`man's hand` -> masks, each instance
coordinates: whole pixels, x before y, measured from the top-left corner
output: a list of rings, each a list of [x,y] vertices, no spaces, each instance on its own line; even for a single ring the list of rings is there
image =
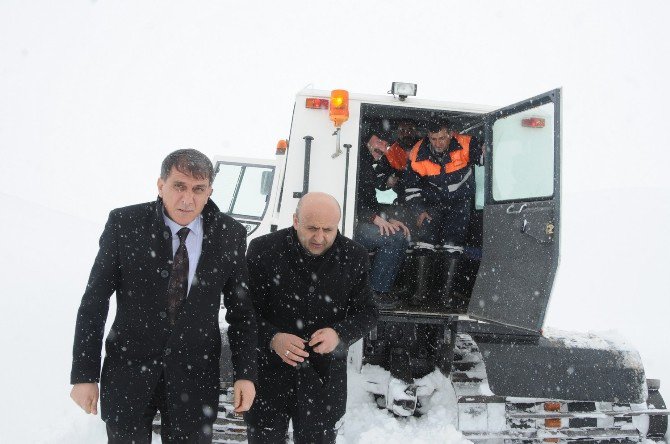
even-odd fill
[[[386,187],[389,189],[394,187],[397,183],[399,179],[395,174],[391,174],[387,179],[386,183]]]
[[[387,236],[395,233],[399,228],[393,225],[385,220],[379,216],[376,216],[374,220],[373,219],[373,224],[379,227],[379,231],[381,236]]]
[[[320,329],[313,333],[309,342],[309,345],[313,347],[313,349],[316,353],[323,354],[329,353],[333,351],[339,343],[340,339],[337,333],[334,329],[328,327],[326,328]]]
[[[241,413],[249,410],[252,404],[256,394],[254,383],[249,380],[241,379],[234,382],[234,402],[233,404],[235,413]]]
[[[394,219],[390,219],[388,222],[399,230],[402,230],[404,234],[406,237],[410,235],[410,231],[406,225],[400,221]]]
[[[73,385],[70,396],[78,406],[79,405],[87,414],[91,414],[97,415],[97,404],[99,396],[98,383],[78,383]]]
[[[271,348],[276,352],[285,363],[295,367],[299,362],[303,362],[305,358],[309,356],[309,353],[304,350],[306,341],[299,337],[288,333],[277,333],[272,339],[270,343]]]
[[[432,220],[432,218],[428,213],[424,211],[418,216],[417,221],[417,227],[421,227],[425,220],[425,219]]]

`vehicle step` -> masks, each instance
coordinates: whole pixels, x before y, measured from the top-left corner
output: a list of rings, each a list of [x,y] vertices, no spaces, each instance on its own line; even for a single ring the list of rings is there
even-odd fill
[[[484,380],[481,378],[468,376],[467,374],[457,372],[453,372],[450,376],[452,383],[467,383],[469,384],[480,383]]]

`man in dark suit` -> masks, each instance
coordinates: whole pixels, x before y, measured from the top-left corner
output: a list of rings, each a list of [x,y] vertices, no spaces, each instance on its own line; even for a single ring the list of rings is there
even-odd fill
[[[159,197],[156,201],[112,210],[100,240],[100,247],[77,315],[71,376],[72,399],[88,413],[97,414],[98,382],[101,386],[101,416],[106,423],[109,443],[151,443],[151,424],[157,409],[161,412],[163,442],[211,443],[212,426],[217,414],[221,341],[218,318],[221,294],[224,299],[234,375],[234,403],[237,413],[248,410],[255,396],[256,366],[256,325],[253,307],[247,292],[248,274],[244,254],[246,247],[246,231],[238,222],[220,212],[209,198],[212,192],[213,168],[208,158],[197,150],[176,150],[163,161],[158,186]],[[116,292],[117,312],[105,343],[106,354],[101,373],[100,364],[102,340],[110,296]]]
[[[373,328],[378,316],[368,281],[368,254],[363,247],[338,233],[340,211],[338,203],[332,196],[322,193],[308,193],[298,203],[292,227],[254,239],[250,244],[247,255],[250,274],[250,292],[257,311],[259,327],[259,379],[257,400],[245,417],[248,426],[247,433],[250,444],[284,442],[290,418],[293,422],[294,443],[335,443],[338,424],[344,413],[346,405],[346,359],[348,347]]]

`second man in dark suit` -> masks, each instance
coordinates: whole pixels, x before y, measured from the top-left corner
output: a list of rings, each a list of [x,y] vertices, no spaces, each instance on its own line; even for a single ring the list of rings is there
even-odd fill
[[[346,359],[348,347],[372,329],[376,323],[377,314],[368,280],[368,256],[365,248],[338,233],[340,214],[339,205],[332,196],[322,193],[307,193],[299,202],[295,213],[293,226],[255,239],[250,243],[247,256],[250,274],[250,291],[258,314],[259,332],[259,382],[257,399],[246,416],[249,444],[285,442],[289,419],[293,420],[294,443],[335,443],[338,423],[344,414],[346,405]]]

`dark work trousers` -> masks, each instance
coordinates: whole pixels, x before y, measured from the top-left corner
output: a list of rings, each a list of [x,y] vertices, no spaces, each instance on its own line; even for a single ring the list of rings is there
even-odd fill
[[[157,411],[161,411],[161,439],[163,444],[171,444],[175,443],[184,444],[212,444],[212,424],[199,428],[188,434],[181,434],[177,431],[173,430],[168,409],[166,403],[164,376],[161,376],[151,400],[147,406],[138,425],[131,430],[121,429],[108,422],[106,426],[108,439],[108,444],[150,444],[152,440],[152,423]]]
[[[304,383],[316,377],[313,369],[308,368],[300,372],[307,372],[301,377],[295,378],[294,385],[288,387],[284,390],[274,392],[274,396],[263,399],[255,398],[256,411],[246,415],[248,444],[286,444],[289,420],[293,421],[293,440],[295,444],[332,444],[336,443],[337,429],[334,425],[327,425],[320,421],[318,412],[309,412],[309,396],[319,396],[312,391],[311,382]]]
[[[420,241],[429,243],[435,245],[444,245],[449,243],[460,246],[464,246],[468,230],[472,201],[471,197],[467,196],[462,199],[454,199],[441,206],[428,207],[426,211],[432,219],[425,219],[417,234]]]

